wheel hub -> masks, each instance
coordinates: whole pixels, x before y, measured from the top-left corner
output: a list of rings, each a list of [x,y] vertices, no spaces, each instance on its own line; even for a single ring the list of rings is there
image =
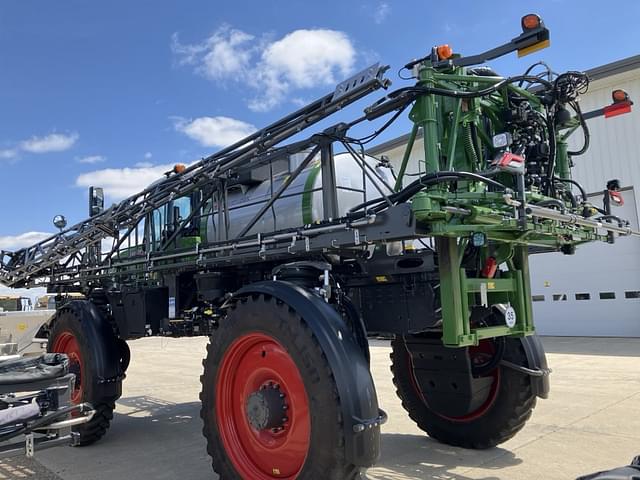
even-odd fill
[[[279,478],[290,480],[297,478],[305,463],[310,447],[311,420],[307,393],[297,365],[285,347],[273,337],[260,333],[252,332],[239,336],[226,350],[216,376],[216,420],[225,450],[240,477],[261,480]]]
[[[273,431],[278,431],[284,428],[284,423],[288,420],[286,414],[287,406],[285,402],[285,395],[281,391],[278,385],[270,383],[267,385],[263,385],[260,390],[253,392],[247,397],[246,404],[246,413],[249,424],[258,431],[270,429]]]

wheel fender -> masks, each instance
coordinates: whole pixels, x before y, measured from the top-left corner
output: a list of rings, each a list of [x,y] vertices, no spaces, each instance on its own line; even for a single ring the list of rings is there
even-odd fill
[[[94,385],[95,390],[100,392],[99,396],[111,396],[117,399],[121,394],[121,386],[124,375],[121,367],[120,352],[115,334],[109,321],[96,305],[86,300],[74,300],[64,305],[61,309],[68,309],[74,311],[80,320],[79,324],[87,341],[91,346],[96,372],[97,381]]]
[[[340,314],[318,295],[297,285],[283,281],[265,281],[249,285],[236,292],[234,298],[247,296],[255,293],[269,295],[280,300],[295,310],[308,324],[326,356],[333,373],[339,392],[343,415],[346,458],[355,465],[365,467],[373,465],[378,460],[380,449],[380,425],[386,418],[379,409],[375,388],[368,364],[361,350],[348,327],[344,322]]]
[[[549,375],[551,371],[549,369],[544,349],[540,337],[536,335],[531,335],[520,338],[527,360],[528,368],[536,370],[542,370],[543,376],[530,376],[532,390],[535,395],[544,399],[548,398],[550,389]]]

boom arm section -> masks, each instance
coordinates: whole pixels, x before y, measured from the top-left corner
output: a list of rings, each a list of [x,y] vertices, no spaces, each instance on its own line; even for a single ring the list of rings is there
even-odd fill
[[[89,265],[102,268],[111,261],[111,254],[102,259],[95,252],[103,239],[113,236],[115,244],[112,253],[135,231],[146,215],[174,199],[187,195],[218,178],[230,178],[239,168],[251,168],[257,160],[264,159],[277,145],[380,88],[387,88],[391,82],[383,76],[388,67],[375,64],[339,84],[334,91],[262,129],[188,167],[183,171],[174,175],[167,174],[167,178],[130,197],[101,213],[75,225],[32,246],[14,252],[0,251],[0,283],[13,288],[34,286],[58,270],[72,273]],[[91,247],[97,248],[93,253]]]

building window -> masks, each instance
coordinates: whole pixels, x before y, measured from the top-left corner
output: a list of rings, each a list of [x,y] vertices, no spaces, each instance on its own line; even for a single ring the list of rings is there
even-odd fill
[[[545,301],[545,296],[543,295],[532,295],[532,297],[531,297],[533,302],[541,302]]]
[[[590,300],[590,293],[576,293],[575,295],[575,299],[578,300]]]
[[[553,294],[553,301],[567,301],[567,295],[566,293],[564,294]]]
[[[636,290],[637,291],[626,291],[625,294],[625,298],[628,299],[640,299],[640,291]]]
[[[616,292],[600,292],[599,294],[599,298],[602,300],[609,300],[614,299],[616,298],[615,293]]]

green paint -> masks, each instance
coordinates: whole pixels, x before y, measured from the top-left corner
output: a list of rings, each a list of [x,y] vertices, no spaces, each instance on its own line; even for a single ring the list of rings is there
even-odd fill
[[[403,180],[412,150],[419,127],[416,122],[413,127],[405,150],[399,172],[397,176],[396,182],[394,186],[394,190],[397,191],[401,190],[403,185]]]
[[[303,222],[305,225],[313,223],[312,210],[312,201],[314,185],[318,176],[321,171],[321,165],[319,161],[311,167],[312,169],[306,179],[302,196],[302,214]]]
[[[528,252],[530,246],[558,247],[568,244],[574,245],[607,238],[593,230],[551,221],[527,221],[522,224],[514,218],[514,208],[506,203],[504,192],[489,192],[484,183],[460,179],[453,190],[441,185],[428,185],[411,199],[411,206],[420,229],[435,238],[439,259],[440,294],[443,322],[443,343],[451,347],[475,345],[483,339],[501,336],[524,336],[534,332]],[[510,92],[530,101],[532,108],[542,112],[543,108],[537,95],[510,83],[482,98],[458,99],[426,93],[416,98],[409,117],[414,124],[403,158],[395,189],[400,189],[416,134],[422,127],[425,156],[425,173],[437,173],[444,170],[475,172],[486,169],[496,152],[492,144],[492,136],[505,130],[504,115]],[[500,82],[503,78],[466,75],[463,69],[452,69],[448,72],[434,69],[427,62],[419,72],[418,86],[453,90],[478,91]],[[461,261],[469,238],[475,232],[485,232],[490,243],[479,252],[479,263],[492,256],[507,267],[498,279],[468,278]],[[480,292],[486,292],[487,304],[509,303],[517,314],[516,324],[511,328],[507,326],[474,327],[470,322],[471,308],[477,306]],[[574,118],[559,127],[556,137],[556,176],[570,179],[570,158],[567,152],[567,138],[579,125]],[[515,190],[515,176],[501,172],[495,179]],[[527,192],[527,202],[540,202],[550,198],[536,191]],[[453,207],[466,214],[449,212],[445,207]],[[473,125],[478,135],[471,135]]]

